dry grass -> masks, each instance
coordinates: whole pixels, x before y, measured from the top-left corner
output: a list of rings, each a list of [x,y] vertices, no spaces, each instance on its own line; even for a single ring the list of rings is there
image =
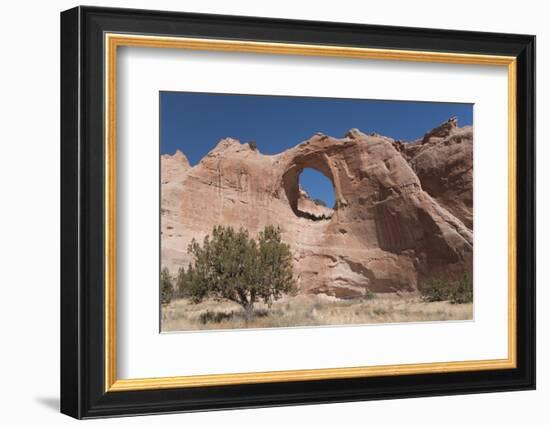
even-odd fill
[[[337,325],[431,321],[470,320],[474,317],[472,303],[462,304],[452,304],[448,301],[434,302],[424,302],[419,296],[411,295],[400,296],[393,294],[385,294],[369,299],[340,300],[325,296],[303,296],[291,297],[275,302],[270,309],[265,305],[257,304],[255,318],[247,323],[241,307],[231,302],[205,301],[199,304],[193,304],[183,299],[175,300],[162,309],[162,332],[193,330],[260,328],[304,326]]]

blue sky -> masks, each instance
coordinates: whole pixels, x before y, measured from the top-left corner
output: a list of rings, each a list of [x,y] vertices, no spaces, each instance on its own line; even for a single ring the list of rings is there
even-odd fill
[[[397,101],[278,96],[237,95],[181,92],[160,92],[161,141],[160,145],[161,154],[173,154],[178,148],[186,155],[192,165],[198,163],[203,156],[213,149],[221,138],[232,137],[243,142],[256,141],[259,151],[265,154],[276,154],[294,146],[318,132],[341,138],[349,128],[357,128],[366,133],[375,132],[392,138],[413,141],[452,116],[458,116],[460,126],[473,124],[473,105],[457,103]],[[335,202],[331,182],[320,173],[305,169],[301,176],[300,183],[309,193],[311,197],[323,199],[330,207]]]

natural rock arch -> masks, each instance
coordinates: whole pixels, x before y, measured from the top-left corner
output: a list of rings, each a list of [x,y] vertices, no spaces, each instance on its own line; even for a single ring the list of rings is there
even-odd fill
[[[287,171],[283,174],[282,183],[286,198],[293,213],[298,217],[310,219],[315,221],[321,219],[322,215],[326,219],[330,219],[335,212],[331,206],[315,208],[315,205],[306,205],[309,203],[313,203],[301,189],[300,182],[300,176],[304,170],[311,169],[319,172],[327,178],[332,185],[332,189],[336,194],[334,179],[330,167],[328,166],[328,158],[322,158],[327,162],[319,161],[317,157],[310,161],[306,161],[291,164]]]
[[[162,262],[173,270],[188,263],[186,248],[192,237],[200,239],[210,232],[214,224],[221,224],[246,228],[252,233],[260,231],[267,223],[281,226],[284,241],[290,244],[293,254],[295,271],[302,293],[323,293],[340,297],[360,296],[368,291],[379,292],[415,291],[419,280],[438,275],[461,275],[472,270],[473,235],[471,230],[457,217],[460,212],[467,219],[471,212],[471,205],[460,197],[450,200],[437,193],[431,194],[422,188],[423,184],[415,169],[422,169],[425,175],[441,175],[432,173],[429,161],[420,162],[436,150],[443,152],[437,157],[442,170],[451,159],[463,158],[464,165],[471,164],[471,131],[459,129],[454,122],[437,131],[429,132],[426,138],[407,145],[379,135],[366,135],[357,130],[350,130],[342,140],[319,134],[277,155],[265,155],[233,139],[224,139],[194,167],[169,176],[164,168],[172,159],[163,157],[163,178],[166,173],[167,183],[162,185],[162,206],[166,211],[162,216],[161,228],[170,230],[162,234]],[[304,168],[312,168],[324,174],[333,184],[337,206],[331,219],[315,222],[298,215],[299,175]],[[464,166],[461,181],[470,182],[471,170]],[[451,149],[453,156],[443,154]]]

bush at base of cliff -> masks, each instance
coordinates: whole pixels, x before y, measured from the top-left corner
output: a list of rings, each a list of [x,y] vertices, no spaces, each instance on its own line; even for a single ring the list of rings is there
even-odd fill
[[[424,300],[429,302],[442,301],[449,301],[455,304],[469,303],[473,301],[473,278],[469,275],[464,275],[460,280],[449,280],[438,278],[428,280],[419,284],[419,290],[421,293]]]
[[[169,304],[172,299],[174,295],[174,289],[173,285],[172,278],[167,268],[166,267],[162,269],[160,278],[161,290],[160,299],[161,297],[161,304],[165,305]]]
[[[282,242],[280,229],[273,226],[267,226],[259,234],[257,240],[249,236],[248,232],[243,229],[237,231],[230,227],[216,226],[210,235],[205,237],[202,246],[194,239],[187,249],[194,259],[187,269],[180,269],[177,284],[179,294],[197,303],[207,298],[232,301],[240,305],[244,310],[247,320],[251,319],[254,313],[255,302],[262,301],[269,306],[284,294],[293,293],[295,288],[292,266],[292,258],[289,246]]]

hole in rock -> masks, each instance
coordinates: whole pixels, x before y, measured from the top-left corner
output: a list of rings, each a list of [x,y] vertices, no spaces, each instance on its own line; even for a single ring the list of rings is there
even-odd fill
[[[297,209],[299,215],[315,221],[320,220],[327,220],[331,218],[334,213],[335,201],[335,197],[334,188],[331,180],[322,173],[311,168],[305,168],[299,173],[298,180],[298,186],[299,192],[298,196]]]

